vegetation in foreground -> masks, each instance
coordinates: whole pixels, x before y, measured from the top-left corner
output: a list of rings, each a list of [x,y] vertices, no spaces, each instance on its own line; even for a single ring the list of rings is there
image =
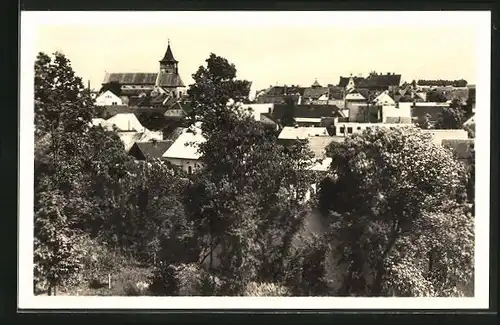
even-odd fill
[[[188,119],[191,123],[202,122],[202,133],[209,140],[200,148],[204,168],[193,175],[186,175],[158,161],[136,162],[126,154],[117,135],[89,123],[96,113],[89,96],[64,55],[56,53],[53,58],[40,53],[35,64],[35,198],[34,287],[49,294],[138,295],[201,295],[304,296],[336,295],[379,296],[455,296],[468,294],[473,272],[473,214],[468,203],[473,201],[473,167],[469,171],[445,149],[435,145],[416,128],[365,131],[327,149],[335,159],[326,177],[312,173],[309,168],[314,162],[306,142],[284,147],[277,143],[277,134],[237,108],[227,106],[229,99],[241,100],[248,96],[250,82],[236,79],[236,68],[225,59],[212,54],[193,76],[195,81],[188,92],[194,109]],[[310,184],[321,182],[317,197],[304,204]],[[310,231],[313,219],[319,220],[320,230]],[[106,281],[111,274],[111,290]]]

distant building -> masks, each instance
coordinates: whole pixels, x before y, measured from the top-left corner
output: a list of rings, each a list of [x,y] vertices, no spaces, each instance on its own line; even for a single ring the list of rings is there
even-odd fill
[[[146,142],[137,142],[133,145],[129,151],[129,154],[133,156],[137,160],[146,160],[159,159],[163,159],[163,155],[170,147],[174,142],[171,140],[158,140],[154,139]]]
[[[340,80],[338,86],[343,88],[348,91],[358,88],[363,88],[371,90],[390,90],[395,88],[399,86],[401,82],[401,75],[393,73],[382,74],[372,73],[367,78],[361,77],[340,77]]]
[[[140,142],[149,141],[154,139],[159,141],[163,139],[163,135],[162,132],[156,131],[151,131],[144,127],[133,113],[119,113],[106,120],[99,118],[93,119],[91,123],[95,126],[99,125],[107,130],[116,132],[123,143],[125,151],[128,152],[136,142]]]
[[[269,88],[257,91],[255,102],[261,104],[283,104],[289,99],[293,100],[296,104],[300,104],[306,88],[294,85],[289,86],[286,85],[282,86],[270,86]]]
[[[179,98],[185,95],[185,86],[180,76],[178,68],[178,61],[175,59],[169,41],[164,57],[158,62],[160,63],[159,72],[153,73],[106,73],[103,82],[105,84],[113,82],[118,82],[121,86],[121,95],[128,97],[140,97],[149,96],[153,98],[166,94],[175,98]]]
[[[202,167],[202,163],[200,161],[201,155],[198,150],[200,144],[206,141],[201,133],[201,129],[193,127],[194,128],[185,128],[182,132],[168,149],[162,156],[163,159],[174,165],[179,167],[186,172],[190,174],[196,170]]]
[[[123,105],[123,103],[122,99],[109,90],[106,91],[98,95],[95,99],[95,105],[98,106],[108,106]]]

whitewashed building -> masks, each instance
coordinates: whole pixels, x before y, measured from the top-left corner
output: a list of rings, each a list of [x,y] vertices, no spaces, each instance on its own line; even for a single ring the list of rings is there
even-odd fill
[[[95,101],[95,105],[98,106],[108,106],[119,105],[123,105],[123,103],[122,99],[109,90],[107,90],[96,97]]]

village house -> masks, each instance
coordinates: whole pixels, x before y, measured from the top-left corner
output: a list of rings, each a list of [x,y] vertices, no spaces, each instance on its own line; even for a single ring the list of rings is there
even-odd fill
[[[128,152],[136,142],[141,142],[153,140],[162,140],[163,136],[162,132],[155,131],[151,131],[144,127],[133,113],[119,113],[108,119],[97,118],[92,120],[92,125],[96,126],[98,125],[109,131],[115,131],[123,143],[125,151]]]
[[[332,105],[295,105],[294,107],[284,104],[274,104],[270,113],[261,113],[261,121],[265,123],[280,125],[287,114],[292,110],[294,119],[297,126],[321,126],[327,119],[331,119],[335,117],[345,117],[344,112],[336,106]]]
[[[301,99],[303,96],[306,88],[294,85],[289,86],[285,85],[283,86],[271,86],[266,89],[260,90],[256,92],[255,102],[259,104],[284,104],[287,99],[291,99],[297,104],[301,104]]]
[[[142,142],[137,142],[133,145],[129,151],[129,154],[137,160],[146,160],[163,159],[163,155],[170,147],[174,141],[172,140],[161,140],[151,139],[153,140]]]
[[[119,97],[109,90],[106,91],[98,95],[95,99],[95,105],[98,106],[108,106],[123,105],[123,99]]]
[[[364,88],[372,91],[379,90],[377,91],[391,90],[396,88],[400,85],[401,79],[401,75],[393,73],[382,74],[373,72],[366,78],[360,76],[356,77],[351,76],[349,77],[340,77],[340,80],[338,86],[344,88],[348,92],[358,88]]]
[[[190,174],[202,167],[202,163],[200,161],[201,155],[198,150],[200,144],[205,142],[206,140],[201,133],[201,129],[198,127],[191,127],[189,128],[184,128],[181,133],[164,153],[163,152],[162,158],[171,164],[179,167],[186,172]]]

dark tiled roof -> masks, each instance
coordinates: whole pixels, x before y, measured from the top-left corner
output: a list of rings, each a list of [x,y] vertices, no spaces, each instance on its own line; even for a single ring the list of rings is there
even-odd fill
[[[340,80],[338,86],[344,88],[346,87],[349,82],[350,78],[351,77],[340,77]],[[354,81],[355,85],[356,85],[362,81],[366,78],[360,77],[352,77]]]
[[[442,145],[447,148],[452,150],[455,155],[458,159],[469,159],[471,158],[471,154],[474,147],[474,139],[466,139],[468,140],[460,139],[446,139],[442,141]]]
[[[123,85],[154,85],[156,81],[157,73],[106,73],[104,79],[103,84],[111,82],[117,82]]]
[[[344,89],[340,87],[333,86],[329,86],[329,98],[330,100],[335,99],[343,99],[344,97]]]
[[[152,159],[161,158],[164,153],[168,150],[174,141],[170,140],[164,140],[162,141],[137,142],[134,145],[143,155],[146,159]]]
[[[392,74],[388,74],[384,75],[376,74],[378,75],[372,75],[365,79],[359,82],[359,87],[368,88],[384,88],[392,86],[399,86],[401,79],[401,75]]]
[[[303,95],[305,91],[306,87],[290,86],[275,86],[268,89],[268,91],[264,94],[267,96],[281,96],[290,95],[298,93],[301,95]]]
[[[312,118],[333,117],[336,115],[333,113],[339,110],[337,106],[333,105],[296,105],[294,117],[299,118]],[[287,110],[291,109],[289,105],[275,104],[272,112],[270,118],[275,121],[282,119],[285,114]]]
[[[325,94],[328,94],[328,87],[307,87],[309,88],[305,88],[303,95],[304,98],[318,99],[320,97]]]
[[[162,72],[159,76],[158,85],[162,87],[186,87],[178,74],[170,73],[166,73]]]
[[[171,48],[169,43],[165,54],[161,62],[176,62],[177,64],[178,60],[177,62],[174,57]]]
[[[368,99],[370,94],[370,93],[369,89],[363,88],[359,88],[355,90],[360,94],[366,99]]]

